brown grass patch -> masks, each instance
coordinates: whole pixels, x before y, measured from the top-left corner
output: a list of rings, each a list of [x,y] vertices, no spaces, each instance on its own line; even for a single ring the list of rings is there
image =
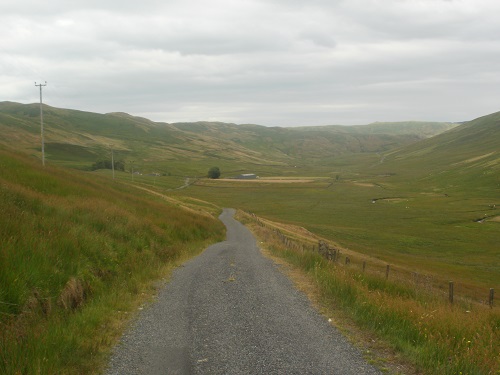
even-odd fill
[[[297,226],[296,225],[280,223],[265,219],[259,218],[262,222],[268,226],[279,230],[288,234],[288,235],[301,240],[308,241],[314,244],[319,240],[319,237],[314,234],[303,227]]]
[[[60,295],[58,301],[59,305],[66,310],[75,310],[81,306],[85,301],[89,293],[90,289],[89,285],[74,277],[67,282]]]
[[[42,313],[40,314],[44,316],[49,316],[52,311],[52,304],[50,298],[43,298],[40,293],[36,288],[30,297],[26,301],[23,307],[22,315],[26,316],[31,315],[38,313]]]
[[[352,183],[353,185],[363,187],[375,187],[378,186],[372,183],[353,182]]]
[[[316,181],[313,179],[296,179],[298,178],[293,179],[271,178],[260,178],[256,179],[218,179],[215,181],[234,182],[239,182],[260,183],[308,183]]]
[[[491,152],[491,153],[486,154],[475,157],[468,159],[452,164],[453,165],[459,165],[463,164],[472,163],[488,157],[494,154],[495,154],[495,152]]]

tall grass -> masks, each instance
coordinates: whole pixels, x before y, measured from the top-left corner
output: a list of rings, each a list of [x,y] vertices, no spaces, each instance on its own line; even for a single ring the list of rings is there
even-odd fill
[[[482,305],[473,303],[450,305],[434,294],[421,291],[417,294],[413,288],[395,281],[387,280],[377,275],[366,273],[352,267],[343,266],[337,262],[328,261],[316,253],[284,245],[274,231],[268,228],[253,224],[250,218],[243,216],[243,220],[247,222],[272,254],[281,258],[306,273],[316,286],[320,294],[321,303],[328,309],[332,310],[340,308],[360,327],[381,337],[414,364],[418,372],[429,374],[467,374],[471,375],[500,374],[500,314],[497,308],[491,309]]]
[[[223,225],[210,215],[199,215],[123,185],[114,185],[103,179],[78,176],[70,172],[48,167],[44,169],[22,156],[0,151],[0,322],[0,374],[66,374],[97,373],[101,368],[105,357],[128,317],[128,312],[144,299],[143,293],[151,293],[152,282],[164,276],[167,269],[177,260],[201,250],[210,242],[223,239]]]

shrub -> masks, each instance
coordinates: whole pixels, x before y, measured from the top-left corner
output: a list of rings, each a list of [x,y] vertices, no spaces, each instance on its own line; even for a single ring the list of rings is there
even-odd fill
[[[220,177],[221,173],[219,167],[213,167],[209,169],[208,174],[208,178],[214,179],[218,179]]]

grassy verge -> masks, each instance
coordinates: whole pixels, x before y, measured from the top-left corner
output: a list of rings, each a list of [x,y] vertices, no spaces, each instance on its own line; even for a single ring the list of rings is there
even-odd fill
[[[374,334],[382,339],[414,365],[417,373],[434,374],[500,374],[500,314],[497,308],[492,309],[475,303],[459,303],[451,306],[435,294],[422,292],[416,293],[415,289],[396,281],[386,280],[375,274],[364,273],[360,270],[327,260],[315,252],[302,250],[302,246],[285,245],[279,235],[271,227],[258,225],[251,217],[242,215],[242,221],[249,225],[271,253],[304,272],[314,284],[319,294],[320,304],[330,311],[339,309],[360,328]],[[310,243],[305,237],[301,241],[309,247]],[[297,231],[291,236],[296,238]]]
[[[123,184],[114,184],[97,176],[83,176],[51,167],[41,168],[38,164],[23,156],[0,151],[0,262],[0,374],[92,374],[102,370],[104,361],[131,314],[154,292],[154,281],[166,276],[175,263],[200,251],[209,243],[222,240],[224,232],[223,225],[210,214],[202,215]]]

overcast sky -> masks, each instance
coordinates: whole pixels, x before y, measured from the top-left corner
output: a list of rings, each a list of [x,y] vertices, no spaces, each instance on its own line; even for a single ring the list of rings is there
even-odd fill
[[[0,101],[37,102],[39,98],[34,82],[49,82],[43,91],[44,102],[52,106],[104,113],[124,112],[158,121],[172,122],[205,120],[280,126],[344,124],[364,124],[376,121],[426,120],[435,121],[465,121],[500,110],[500,0],[198,0],[49,0],[1,0],[0,8]]]

